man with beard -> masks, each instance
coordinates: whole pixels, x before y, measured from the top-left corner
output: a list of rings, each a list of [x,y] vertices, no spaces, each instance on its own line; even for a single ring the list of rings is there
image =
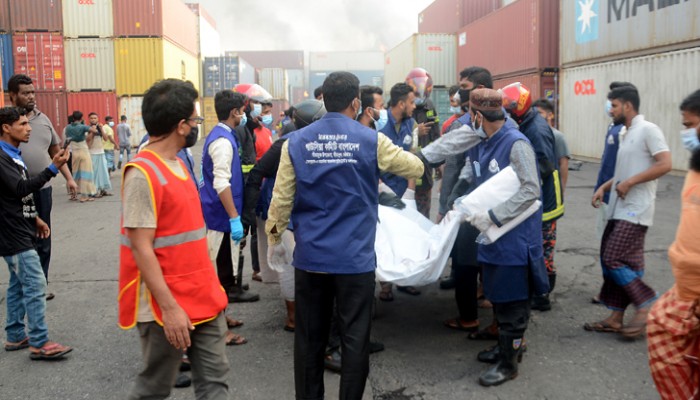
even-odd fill
[[[30,177],[35,177],[51,164],[52,157],[60,151],[60,140],[51,122],[47,116],[36,108],[35,91],[31,78],[23,73],[11,76],[8,82],[8,91],[11,103],[16,107],[24,108],[28,112],[29,123],[32,129],[32,133],[28,142],[20,144],[20,149]],[[51,228],[52,191],[51,182],[47,182],[44,187],[34,193],[34,200],[39,217]],[[44,238],[38,238],[36,247],[47,282],[51,255],[51,236]],[[67,185],[72,196],[76,195],[78,187],[67,165],[62,165],[60,171],[67,181]],[[47,301],[54,298],[54,293],[47,293]]]

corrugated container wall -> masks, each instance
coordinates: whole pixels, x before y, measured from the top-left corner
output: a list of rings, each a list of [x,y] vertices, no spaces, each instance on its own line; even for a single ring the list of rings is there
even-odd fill
[[[159,80],[170,78],[182,79],[191,81],[198,90],[199,83],[199,75],[198,59],[165,39],[149,38],[114,38],[117,94],[121,96],[127,95],[136,96],[142,95],[152,84]]]
[[[131,146],[138,146],[147,132],[143,122],[141,109],[143,97],[139,96],[125,96],[118,99],[118,115],[125,115],[127,118],[127,123],[129,124],[132,134],[130,140]]]
[[[281,68],[264,68],[259,71],[259,84],[272,95],[273,99],[289,99],[288,88],[288,79],[286,70]]]
[[[63,33],[66,38],[89,37],[110,37],[114,35],[113,22],[113,0],[64,0],[63,7]]]
[[[64,129],[67,124],[68,111],[67,104],[67,97],[65,92],[59,91],[52,91],[48,92],[42,91],[37,91],[35,94],[36,108],[46,115],[52,123],[54,128],[60,137],[63,138],[62,134]]]
[[[498,9],[501,4],[501,0],[436,0],[425,9],[418,15],[418,33],[455,33],[462,27]]]
[[[215,108],[215,104],[214,97],[204,97],[202,103],[202,115],[204,119],[203,128],[203,134],[206,136],[218,123],[218,119]]]
[[[81,91],[85,90],[102,91],[113,91],[116,89],[115,74],[114,43],[112,39],[69,39],[65,40],[64,45],[66,59],[71,61],[66,63],[66,86],[68,91]]]
[[[533,101],[541,98],[545,98],[551,101],[556,101],[557,97],[554,76],[543,76],[538,73],[534,73],[500,79],[495,79],[493,82],[494,89],[500,89],[512,83],[519,82],[529,89],[532,95]]]
[[[223,56],[221,57],[208,57],[204,59],[202,71],[204,86],[201,94],[205,97],[214,97],[217,92],[226,89],[232,89],[236,84],[243,83],[251,83],[255,82],[255,69],[247,62],[239,57],[229,57]]]
[[[377,86],[382,88],[384,84],[384,70],[377,70],[375,71],[349,71],[358,77],[361,85],[366,85]],[[334,71],[310,71],[309,78],[309,92],[313,92],[314,89],[321,86],[328,75]],[[388,92],[384,94],[388,99]]]
[[[288,85],[295,88],[298,87],[305,87],[304,70],[302,69],[288,69],[287,71]],[[382,58],[383,60],[383,55]]]
[[[30,32],[13,35],[14,65],[14,72],[26,74],[33,78],[35,90],[61,90],[65,88],[64,52],[62,35],[55,33],[43,33]]]
[[[700,41],[700,2],[683,0],[667,1],[653,1],[610,0],[606,1],[563,1],[561,17],[561,62],[564,67],[643,55],[697,46]]]
[[[309,71],[349,71],[378,70],[383,69],[384,55],[382,52],[309,52]]]
[[[396,47],[388,51],[385,56],[384,75],[384,88],[386,92],[396,83],[405,81],[405,77],[412,68],[421,67],[425,69],[431,74],[434,86],[450,86],[457,83],[458,79],[457,72],[457,60],[456,37],[452,34],[414,34]]]
[[[191,10],[180,0],[119,0],[114,3],[114,35],[120,37],[157,37],[164,36],[194,55],[198,54],[197,18]]]
[[[463,28],[458,35],[458,64],[460,69],[472,65],[477,65],[487,68],[493,76],[516,75],[549,67],[559,66],[559,34],[559,1],[543,0],[519,0]],[[506,30],[516,34],[505,34]]]
[[[562,132],[566,135],[570,150],[575,155],[600,158],[604,145],[605,131],[612,120],[603,113],[609,85],[612,81],[629,81],[636,85],[641,96],[640,112],[647,120],[656,124],[662,129],[672,153],[673,169],[687,170],[689,153],[683,146],[679,133],[683,128],[678,107],[681,101],[700,86],[700,74],[689,72],[689,66],[700,66],[700,46],[696,48],[604,63],[564,69],[562,73],[560,123]]]
[[[7,0],[0,0],[0,32],[9,32],[11,28],[10,22],[10,18],[9,3]]]
[[[9,0],[11,30],[17,32],[37,31],[60,32],[63,30],[62,13],[62,0]]]
[[[1,82],[3,87],[7,89],[7,83],[9,79],[14,73],[14,59],[13,55],[12,34],[0,34],[0,69],[2,74],[2,78]]]
[[[300,69],[304,68],[304,51],[302,50],[297,51],[292,50],[290,51],[229,51],[225,52],[225,56],[239,56],[247,61],[256,69],[271,68]]]
[[[115,92],[83,92],[81,93],[68,93],[67,98],[68,112],[71,113],[76,110],[81,110],[87,119],[89,113],[94,112],[98,114],[100,123],[105,123],[105,116],[112,116],[117,124],[119,120],[119,110],[117,104],[117,98]]]

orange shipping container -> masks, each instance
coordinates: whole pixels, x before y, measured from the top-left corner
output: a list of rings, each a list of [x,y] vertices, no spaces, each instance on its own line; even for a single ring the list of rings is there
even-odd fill
[[[38,110],[47,115],[58,135],[63,139],[63,131],[67,124],[68,110],[66,93],[61,91],[60,92],[52,91],[48,92],[38,91],[36,93],[36,106]]]
[[[197,56],[199,52],[197,25],[197,16],[180,0],[113,0],[114,26],[114,35],[118,37],[166,37],[193,55]]]

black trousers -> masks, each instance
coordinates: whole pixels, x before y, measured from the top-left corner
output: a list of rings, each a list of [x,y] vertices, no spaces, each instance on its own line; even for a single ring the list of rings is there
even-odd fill
[[[224,233],[224,236],[222,240],[217,254],[216,263],[217,273],[221,284],[228,294],[231,292],[235,285],[235,275],[237,271],[233,271],[234,267],[231,252],[231,242],[230,233]]]
[[[33,193],[34,200],[38,216],[51,227],[52,193],[52,187],[47,187]],[[40,259],[42,269],[48,283],[48,273],[51,256],[51,235],[47,239],[36,239],[35,247]]]
[[[527,300],[503,303],[493,303],[493,309],[495,317],[498,322],[499,330],[500,334],[509,336],[510,337],[523,337],[524,334],[528,326],[530,315],[530,299]]]
[[[294,362],[296,398],[306,400],[324,399],[324,356],[328,341],[334,302],[337,307],[337,322],[341,340],[342,363],[339,399],[344,400],[362,399],[369,370],[369,341],[375,277],[374,271],[360,274],[321,274],[295,269],[295,347]]]
[[[478,319],[478,302],[477,295],[479,267],[477,266],[453,264],[452,271],[455,282],[455,298],[459,312],[460,319],[467,321],[473,321]]]
[[[257,242],[258,244],[257,226],[253,224],[250,228],[250,233],[251,241],[250,248],[252,268],[254,272],[260,272],[260,265],[259,260],[258,247]]]

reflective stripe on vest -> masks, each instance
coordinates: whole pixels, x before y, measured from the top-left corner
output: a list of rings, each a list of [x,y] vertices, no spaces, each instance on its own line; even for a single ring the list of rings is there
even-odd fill
[[[565,209],[562,199],[561,185],[558,170],[553,170],[553,179],[554,187],[556,202],[556,206],[553,210],[543,213],[542,221],[545,222],[561,217],[564,213]]]
[[[241,167],[243,174],[247,174],[254,168],[254,164],[245,164],[241,166]]]
[[[158,237],[154,239],[153,248],[156,249],[179,245],[200,240],[206,238],[206,227],[194,230],[185,232],[174,235]],[[131,248],[131,243],[126,235],[121,235],[121,244],[127,247]]]
[[[146,164],[153,170],[157,177],[161,185],[167,185],[167,180],[163,174],[157,166],[152,161],[145,158],[139,158],[138,161]]]

